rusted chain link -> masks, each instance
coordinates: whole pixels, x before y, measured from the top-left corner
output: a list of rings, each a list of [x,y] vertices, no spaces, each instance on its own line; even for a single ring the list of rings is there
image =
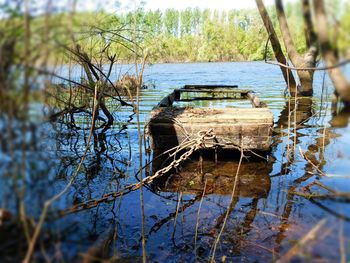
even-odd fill
[[[136,190],[140,188],[142,184],[147,184],[151,183],[154,179],[158,178],[170,171],[170,170],[179,166],[181,162],[185,161],[192,153],[198,150],[206,147],[206,141],[215,139],[215,134],[212,128],[206,131],[202,131],[198,132],[198,138],[186,142],[174,148],[174,152],[173,155],[183,149],[188,148],[188,150],[182,154],[181,154],[179,158],[173,161],[167,166],[157,171],[154,175],[146,177],[141,181],[137,183],[132,184],[125,187],[121,190],[117,192],[114,192],[103,195],[100,199],[92,199],[82,203],[77,204],[67,209],[58,211],[58,215],[60,216],[81,211],[83,210],[90,209],[95,207],[99,204],[103,202],[109,202],[113,201],[117,198]]]

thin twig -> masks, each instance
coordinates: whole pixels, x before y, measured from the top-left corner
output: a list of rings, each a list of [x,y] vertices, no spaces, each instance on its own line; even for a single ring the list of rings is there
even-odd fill
[[[174,224],[172,236],[173,240],[175,237],[176,227],[177,219],[178,215],[181,202],[183,193],[181,191],[177,202],[175,217],[174,220]]]
[[[90,131],[85,149],[84,153],[77,168],[71,178],[69,182],[62,191],[57,194],[50,199],[45,201],[43,209],[38,223],[36,227],[33,235],[29,244],[26,255],[22,263],[29,263],[31,259],[37,240],[39,236],[48,212],[49,207],[57,200],[65,194],[75,181],[86,157],[88,152],[92,136],[95,124],[97,110],[97,98],[99,82],[97,82],[95,88],[93,108],[93,114],[92,118]]]
[[[322,71],[334,69],[339,67],[344,66],[349,63],[350,63],[350,59],[346,59],[336,64],[331,66],[325,67],[299,67],[289,66],[279,62],[273,61],[266,61],[264,62],[268,64],[277,65],[291,70],[304,71],[311,71],[309,70],[318,71]]]
[[[300,146],[299,147],[299,151],[301,155],[303,158],[304,159],[312,165],[322,176],[325,176],[325,174],[321,169],[320,171],[319,167],[314,164],[305,154],[302,150]]]
[[[307,198],[308,199],[334,199],[343,200],[346,202],[350,201],[350,193],[346,192],[344,193],[340,192],[329,194],[308,193],[305,193],[294,191],[289,192],[294,195],[296,195]]]
[[[99,199],[90,199],[85,202],[77,204],[65,210],[57,212],[61,216],[71,213],[76,212],[95,207],[102,202],[108,202],[113,201],[117,198],[134,191],[138,190],[142,185],[149,184],[155,180],[168,172],[173,168],[178,167],[183,161],[187,160],[192,153],[204,147],[205,147],[205,140],[212,140],[213,136],[214,136],[211,129],[210,129],[198,138],[191,140],[191,145],[188,145],[189,150],[180,155],[180,157],[175,160],[167,166],[159,170],[151,176],[146,177],[141,180],[137,183],[131,184],[125,187],[121,190],[116,192],[112,192],[104,195]],[[175,152],[179,148],[184,148],[180,145],[173,148]],[[148,164],[141,168],[146,168]]]
[[[265,63],[269,64],[276,65],[292,70],[303,71],[323,71],[332,69],[344,66],[349,63],[350,63],[350,58],[348,58],[337,64],[331,66],[323,67],[297,67],[291,66],[281,63],[277,61],[267,61],[267,57],[266,52],[267,54],[267,48],[268,44],[270,41],[271,36],[269,35],[265,45]]]
[[[278,263],[290,262],[293,257],[300,252],[300,248],[301,250],[307,243],[316,238],[316,235],[321,229],[325,224],[328,221],[326,220],[328,219],[324,218],[318,222],[302,239],[298,242],[284,255],[279,259],[275,262]]]
[[[339,239],[340,255],[340,262],[342,263],[346,263],[346,255],[344,237],[344,222],[342,221],[340,222],[339,233]]]
[[[229,207],[228,207],[224,220],[223,224],[217,237],[214,243],[213,250],[210,261],[212,263],[216,262],[215,261],[215,255],[218,243],[219,243],[220,239],[226,225],[226,223],[230,213],[230,211]],[[233,202],[236,190],[236,186],[237,186],[240,168],[242,161],[242,160],[244,156],[242,148],[239,162],[237,169],[234,183],[231,195],[231,199],[230,204]]]
[[[206,192],[207,180],[206,178],[205,180],[204,187],[203,191],[199,205],[197,213],[197,217],[195,231],[195,235],[194,239],[195,239],[194,247],[195,257],[195,261],[197,261],[197,242],[198,234],[199,220],[200,212],[204,198]]]

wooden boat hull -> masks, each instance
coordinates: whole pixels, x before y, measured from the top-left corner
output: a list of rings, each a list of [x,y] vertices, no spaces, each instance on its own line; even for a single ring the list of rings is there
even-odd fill
[[[151,113],[150,119],[146,127],[146,133],[151,139],[151,144],[153,149],[168,149],[182,144],[192,139],[197,139],[200,133],[212,129],[215,135],[213,139],[206,141],[206,148],[215,147],[219,147],[229,149],[238,149],[264,151],[270,150],[273,120],[273,116],[270,110],[266,106],[252,91],[243,89],[238,89],[234,86],[202,85],[188,85],[181,89],[176,89],[170,94],[161,100],[157,107]],[[226,100],[249,100],[253,108],[204,108],[182,107],[173,107],[173,102],[183,102],[199,100]]]
[[[153,149],[157,148],[168,149],[181,144],[189,140],[198,138],[199,132],[206,131],[211,128],[215,134],[215,138],[206,143],[206,147],[212,147],[216,146],[227,149],[236,149],[241,147],[245,150],[250,150],[267,151],[270,149],[273,117],[270,111],[266,108],[226,108],[222,109],[204,108],[184,108],[162,107],[153,110],[148,124],[147,131],[151,139],[151,144]]]

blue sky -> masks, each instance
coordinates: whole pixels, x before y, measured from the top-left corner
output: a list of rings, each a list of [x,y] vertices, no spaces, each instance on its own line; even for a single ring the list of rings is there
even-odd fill
[[[148,0],[144,1],[138,0],[121,0],[117,1],[113,0],[78,0],[80,8],[85,8],[89,10],[95,10],[99,8],[115,12],[116,11],[127,11],[131,10],[135,8],[135,6],[139,6],[143,3],[146,10],[151,9],[158,9],[163,10],[167,8],[184,9],[187,7],[194,7],[207,8],[219,10],[237,9],[248,8],[256,8],[255,0]],[[275,0],[264,0],[264,2],[267,6],[273,4]],[[284,0],[284,2],[290,2],[296,0]]]
[[[104,10],[110,13],[131,11],[138,7],[142,6],[147,10],[151,9],[154,10],[158,9],[163,10],[167,8],[172,8],[180,10],[189,7],[198,7],[202,9],[207,8],[214,10],[242,9],[243,8],[256,8],[255,0],[77,0],[76,7],[77,11],[93,11]],[[31,13],[36,14],[43,13],[47,6],[47,3],[51,1],[51,8],[58,10],[70,10],[72,5],[75,0],[29,0],[29,4]],[[273,4],[275,0],[264,0],[264,2],[267,6]],[[16,1],[10,2],[10,3],[16,9]],[[295,0],[283,0],[286,2],[297,1]],[[6,1],[4,0],[0,0],[0,5]],[[0,19],[2,15],[2,13],[0,9]],[[24,6],[20,4],[20,8]]]

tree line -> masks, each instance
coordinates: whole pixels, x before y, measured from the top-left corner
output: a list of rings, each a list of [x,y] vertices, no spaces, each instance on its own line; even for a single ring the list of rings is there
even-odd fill
[[[265,46],[268,36],[257,9],[228,10],[223,11],[195,8],[187,8],[183,10],[167,9],[163,11],[157,10],[146,10],[140,8],[135,11],[112,14],[104,12],[94,13],[76,13],[73,18],[74,24],[74,34],[79,36],[75,39],[87,50],[92,54],[98,54],[104,46],[109,45],[111,49],[115,51],[121,61],[128,62],[132,61],[133,56],[134,41],[141,48],[148,51],[148,60],[153,63],[160,62],[203,62],[263,60],[266,55],[269,60],[274,57],[271,47],[265,50]],[[307,49],[307,44],[304,37],[302,7],[300,1],[292,3],[285,4],[285,11],[297,51],[304,53]],[[337,23],[342,25],[342,30],[337,33],[336,43],[339,48],[339,52],[343,55],[347,52],[348,32],[350,28],[350,6],[343,7],[336,1],[332,1],[328,7],[332,13],[338,14]],[[274,7],[268,7],[268,11],[273,25],[276,29],[277,37],[282,38],[281,32],[278,28],[278,18]],[[56,24],[68,25],[69,15],[65,13],[54,15]],[[62,42],[71,41],[66,34],[57,29],[56,37]]]
[[[35,41],[48,43],[50,48],[50,60],[55,61],[62,53],[67,53],[65,47],[77,43],[90,55],[96,58],[107,45],[111,53],[116,53],[119,61],[126,62],[132,62],[134,57],[135,42],[138,49],[146,50],[148,54],[148,61],[152,63],[163,62],[202,62],[263,60],[266,56],[268,60],[274,58],[274,53],[270,45],[266,51],[265,46],[268,36],[257,8],[248,9],[219,11],[215,10],[195,8],[187,8],[183,10],[169,9],[163,10],[146,10],[141,8],[126,13],[88,12],[77,12],[73,14],[69,12],[51,13],[49,19],[45,16],[36,16],[30,17],[34,36],[31,41],[36,45]],[[345,56],[348,49],[350,26],[350,4],[345,5],[340,1],[327,1],[328,12],[335,26],[331,27],[333,44],[337,46],[340,56]],[[302,7],[301,0],[285,4],[285,14],[296,49],[300,53],[306,53],[309,44],[305,41]],[[273,26],[276,30],[277,37],[282,41],[282,35],[279,29],[278,18],[275,7],[271,6],[267,8]],[[43,24],[47,24],[50,29],[50,35],[43,42]],[[10,24],[22,24],[20,16],[14,16]],[[8,26],[9,21],[1,20],[0,25]],[[70,61],[68,57],[63,63]],[[22,30],[18,26],[15,30]],[[286,52],[283,46],[281,51]]]
[[[265,43],[267,38],[267,34],[262,24],[259,14],[256,9],[250,9],[222,11],[194,8],[187,8],[183,10],[167,9],[163,12],[159,10],[150,10],[146,11],[142,9],[124,14],[109,15],[104,25],[110,29],[115,28],[121,25],[127,25],[131,29],[127,35],[131,38],[134,32],[135,26],[138,33],[138,43],[149,49],[150,59],[155,62],[182,62],[205,61],[231,61],[254,60],[263,60],[265,53]],[[305,49],[305,42],[303,44],[301,31],[302,27],[302,18],[300,12],[294,12],[296,3],[287,7],[288,12],[288,16],[295,29],[293,33],[296,38],[298,49],[302,50]],[[277,17],[274,10],[271,8],[273,24],[277,25]],[[269,49],[267,54],[270,58],[273,53]]]

